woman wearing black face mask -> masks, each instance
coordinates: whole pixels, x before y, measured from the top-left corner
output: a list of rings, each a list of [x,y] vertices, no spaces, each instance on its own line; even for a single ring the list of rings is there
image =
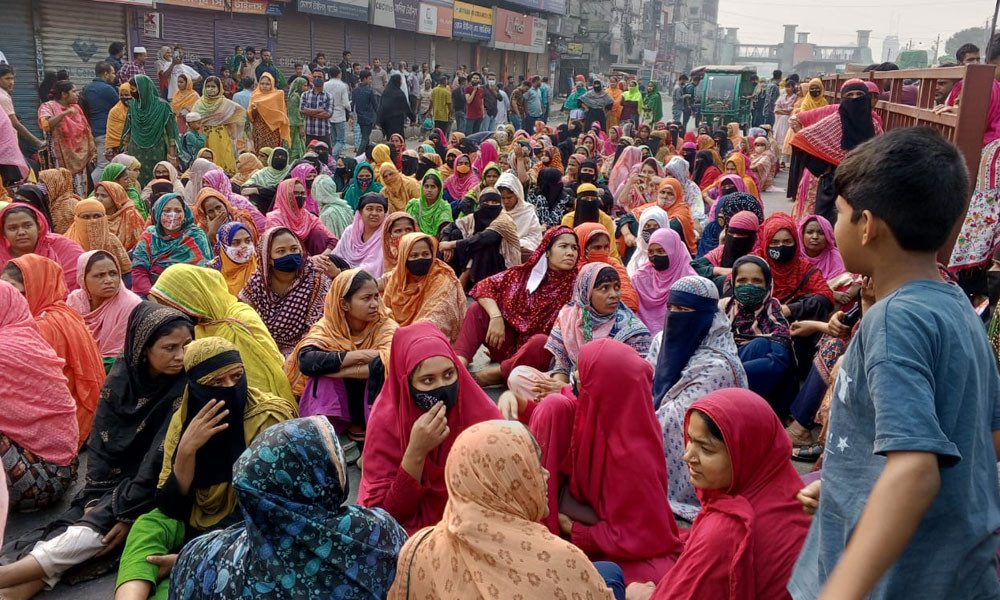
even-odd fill
[[[541,224],[546,227],[560,224],[563,216],[572,206],[572,199],[565,189],[562,180],[562,170],[555,168],[547,167],[539,170],[537,178],[537,185],[528,192],[527,202],[534,206]]]
[[[356,158],[351,157],[338,157],[334,175],[334,180],[338,192],[343,193],[350,184],[357,164]]]
[[[283,148],[280,147],[273,150],[266,166],[253,174],[244,184],[243,188],[275,188],[288,174],[291,168],[288,158],[288,152]]]
[[[403,152],[401,159],[401,171],[403,175],[412,177],[418,172],[419,158],[414,150],[407,150]]]
[[[607,128],[606,117],[607,119],[607,110],[614,104],[614,100],[608,92],[603,89],[603,85],[598,79],[593,82],[592,89],[579,98],[579,102],[586,110],[584,122],[588,123],[599,122],[602,130]]]
[[[442,233],[439,249],[447,262],[466,287],[470,286],[521,261],[520,242],[515,222],[502,208],[500,191],[489,186],[479,193],[479,206],[476,211],[446,226]]]
[[[293,178],[281,182],[277,189],[275,196],[275,209],[267,214],[266,225],[267,229],[280,226],[290,228],[302,242],[310,256],[315,256],[323,253],[327,250],[336,247],[337,240],[317,216],[309,212],[304,208],[307,198],[306,188],[300,180]]]
[[[361,268],[341,271],[333,281],[325,299],[322,318],[313,325],[292,352],[284,366],[295,394],[300,397],[299,416],[324,415],[339,429],[347,428],[348,436],[355,441],[362,440],[372,403],[382,389],[393,334],[398,327],[382,304],[376,280]]]
[[[409,325],[416,321],[429,321],[437,325],[452,342],[456,338],[465,312],[466,304],[464,291],[452,268],[445,262],[435,257],[437,250],[437,240],[427,234],[417,232],[404,235],[399,244],[399,254],[401,261],[389,276],[385,284],[383,301],[395,321],[401,326]]]
[[[163,444],[163,455],[172,467],[165,479],[162,474],[156,496],[156,509],[139,516],[132,527],[122,554],[119,588],[124,593],[134,593],[146,598],[156,587],[158,566],[147,561],[151,547],[158,556],[178,552],[185,536],[223,528],[239,519],[232,487],[232,472],[234,464],[251,441],[266,428],[297,416],[292,402],[248,386],[244,365],[235,345],[221,337],[206,337],[190,342],[183,353],[187,384],[180,406],[170,421]],[[213,429],[213,418],[226,425],[222,430]]]
[[[411,533],[441,520],[448,495],[444,474],[444,467],[453,442],[464,430],[479,422],[502,418],[495,404],[477,384],[459,360],[447,339],[433,323],[419,322],[398,330],[393,340],[390,365],[384,389],[372,412],[369,425],[378,435],[369,440],[364,449],[364,466],[357,502],[363,506],[383,508]]]

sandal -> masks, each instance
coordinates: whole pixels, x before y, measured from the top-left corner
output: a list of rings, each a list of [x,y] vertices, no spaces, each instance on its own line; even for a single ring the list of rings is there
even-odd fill
[[[822,455],[824,451],[823,446],[818,443],[814,443],[812,444],[793,447],[792,460],[800,462],[812,463],[817,461]]]
[[[356,442],[347,440],[341,442],[341,445],[345,460],[349,465],[354,464],[361,458],[361,451],[360,447]]]
[[[365,429],[360,426],[352,424],[347,428],[346,433],[347,437],[354,442],[363,443],[365,440]]]

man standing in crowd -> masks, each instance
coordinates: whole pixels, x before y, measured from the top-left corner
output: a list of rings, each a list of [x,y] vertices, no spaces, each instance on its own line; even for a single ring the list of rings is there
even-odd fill
[[[258,57],[254,48],[248,46],[245,51],[246,57],[245,68],[243,71],[245,75],[253,78],[256,84],[257,78],[256,74],[257,68],[262,62]]]
[[[15,71],[13,67],[3,62],[0,66],[0,110],[3,110],[9,117],[13,126],[19,135],[21,137],[29,141],[36,146],[41,146],[44,142],[31,133],[24,124],[19,121],[15,113],[12,97],[15,81]]]
[[[959,65],[980,64],[981,56],[979,47],[971,43],[966,43],[959,47],[956,51],[955,55]]]
[[[522,128],[530,134],[534,134],[534,125],[536,120],[542,120],[543,114],[542,94],[540,89],[541,80],[539,76],[533,76],[530,87],[523,92],[525,104],[525,118],[522,124]]]
[[[118,41],[110,43],[108,50],[108,56],[104,62],[109,62],[115,69],[116,74],[121,70],[122,64],[122,59],[125,53],[125,43]]]
[[[484,109],[484,116],[482,125],[479,131],[494,131],[497,125],[498,105],[501,101],[500,95],[502,92],[497,86],[496,73],[489,73],[487,76],[487,85],[484,91],[483,99]]]
[[[452,99],[452,108],[455,121],[455,131],[465,132],[466,118],[466,99],[465,90],[466,78],[462,76],[456,75],[457,83],[451,91]]]
[[[122,68],[118,72],[118,80],[122,83],[132,81],[136,75],[145,74],[145,62],[147,54],[145,48],[140,46],[133,47],[133,59],[122,64]]]
[[[701,80],[701,75],[694,75],[684,88],[685,98],[685,111],[684,115],[685,132],[687,128],[686,125],[690,117],[694,116],[694,126],[697,128],[700,118],[700,112],[696,97],[697,89]]]
[[[371,87],[375,95],[377,104],[380,103],[382,95],[388,82],[388,75],[386,71],[382,69],[380,58],[375,58],[373,61],[373,68],[371,72]]]
[[[762,112],[763,112],[764,123],[770,125],[774,125],[774,107],[780,93],[780,84],[782,77],[782,72],[779,70],[774,70],[772,74],[772,79],[767,85]]]
[[[261,50],[261,59],[260,63],[255,70],[255,74],[257,81],[265,72],[270,74],[274,77],[276,88],[283,89],[286,84],[284,76],[274,65],[271,52],[267,49]]]
[[[421,88],[422,79],[418,75],[419,66],[413,65],[412,69],[407,72],[406,63],[402,62],[401,64],[404,72],[406,72],[406,83],[409,93],[409,102],[411,107],[411,111],[416,114],[419,97],[419,91]]]
[[[253,78],[249,76],[244,76],[240,82],[241,90],[233,94],[232,100],[238,103],[246,110],[249,106],[249,101],[256,84]]]
[[[356,127],[358,131],[355,135],[355,146],[359,153],[367,148],[375,121],[378,105],[371,85],[372,73],[368,71],[362,71],[359,80],[359,84],[352,92],[354,114]]]
[[[93,177],[95,181],[99,180],[108,161],[105,157],[106,142],[106,132],[108,113],[119,102],[119,95],[117,89],[112,85],[116,77],[115,69],[111,63],[103,61],[95,64],[95,78],[86,87],[83,93],[83,98],[86,109],[86,115],[91,127],[97,148],[97,166],[93,173]]]
[[[527,90],[530,89],[530,83],[526,80],[522,80],[519,86],[513,90],[510,96],[510,111],[509,120],[516,130],[521,129],[526,119],[526,101],[524,95]]]
[[[342,60],[338,66],[342,74],[343,82],[351,88],[353,88],[357,83],[357,78],[355,74],[352,70],[351,55],[351,51],[345,50],[342,54]]]
[[[484,118],[484,93],[481,75],[477,72],[473,72],[469,79],[469,85],[465,86],[464,91],[466,103],[466,127],[462,130],[468,135],[474,133],[479,132]]]
[[[438,80],[431,94],[431,111],[433,118],[435,128],[439,128],[447,134],[450,128],[450,123],[454,115],[454,111],[451,92],[448,87],[448,79],[447,75],[441,75]]]
[[[312,88],[302,94],[300,100],[300,110],[305,118],[306,138],[307,145],[314,140],[318,140],[330,145],[330,120],[332,116],[333,108],[332,97],[324,91],[324,80],[322,75],[314,74],[312,78]]]
[[[351,95],[349,87],[342,79],[342,74],[339,67],[330,67],[330,79],[324,85],[324,91],[331,96],[333,108],[330,119],[333,142],[331,153],[333,157],[338,157],[346,142],[346,133],[347,121],[350,113]]]
[[[327,60],[325,54],[326,53],[318,52],[315,56],[313,61],[309,65],[310,70],[313,71],[317,69],[317,68],[326,70],[327,64]]]
[[[541,82],[539,89],[542,95],[543,116],[542,120],[547,123],[549,117],[552,94],[552,88],[549,82],[549,78],[546,76],[541,78]]]
[[[682,124],[681,131],[686,131],[687,124],[686,120],[690,112],[685,110],[685,105],[684,88],[688,79],[687,75],[682,73],[678,78],[674,86],[671,94],[672,104],[672,117],[674,121]]]

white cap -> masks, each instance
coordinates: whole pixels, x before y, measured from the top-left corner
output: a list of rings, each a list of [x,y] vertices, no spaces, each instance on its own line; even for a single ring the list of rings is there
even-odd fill
[[[133,54],[146,54],[147,52],[145,48],[141,46],[137,46],[133,48]]]
[[[194,111],[186,113],[185,118],[186,122],[192,122],[199,121],[203,118],[200,114]]]

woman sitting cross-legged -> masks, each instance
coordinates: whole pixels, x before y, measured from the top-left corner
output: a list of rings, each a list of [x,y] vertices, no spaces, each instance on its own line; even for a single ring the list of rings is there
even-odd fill
[[[12,511],[44,508],[60,500],[76,479],[78,464],[77,455],[79,440],[75,401],[69,391],[63,371],[64,362],[41,335],[22,294],[10,284],[0,281],[0,392],[3,398],[3,410],[0,414],[0,454],[9,489],[9,506]],[[23,385],[30,380],[31,386]]]
[[[159,478],[155,509],[140,516],[133,525],[126,541],[118,571],[116,600],[144,600],[149,597],[166,598],[169,580],[158,577],[160,566],[187,541],[211,530],[221,529],[241,519],[236,510],[236,496],[233,487],[233,465],[254,439],[270,426],[297,417],[295,408],[291,402],[248,386],[246,372],[238,350],[231,342],[217,337],[206,337],[191,342],[185,350],[184,363],[187,386],[180,405],[171,418],[163,444],[163,463]]]
[[[614,597],[599,572],[579,548],[553,534],[539,523],[547,511],[546,489],[548,474],[542,466],[538,444],[524,426],[515,422],[494,420],[472,425],[457,437],[445,465],[445,478],[449,496],[442,520],[434,526],[416,533],[403,547],[399,561],[400,568],[389,594],[389,600],[404,600],[410,597],[430,597],[445,600],[470,600],[496,597],[498,589],[506,596],[530,598],[589,598],[595,600],[610,600]]]
[[[747,378],[725,313],[719,309],[717,288],[708,280],[694,275],[680,279],[671,286],[663,331],[657,334],[650,349],[649,360],[654,366],[653,399],[662,431],[669,483],[669,499],[675,515],[690,521],[698,514],[699,502],[688,476],[684,460],[684,438],[682,426],[685,414],[691,403],[708,393],[724,388],[747,388]]]
[[[521,262],[520,240],[515,223],[503,209],[500,192],[494,188],[486,188],[479,195],[478,206],[474,212],[446,225],[441,235],[440,249],[446,262],[450,264],[466,288]]]
[[[163,464],[163,441],[171,416],[185,389],[183,366],[184,347],[194,338],[192,322],[175,309],[145,301],[134,309],[128,323],[128,332],[121,358],[115,362],[104,385],[88,444],[88,459],[85,483],[67,511],[48,524],[41,533],[4,545],[4,566],[0,566],[0,591],[4,596],[29,597],[46,587],[53,587],[66,571],[95,557],[117,553],[137,517],[153,508],[157,478]]]
[[[501,418],[496,405],[476,383],[460,361],[446,338],[433,323],[419,322],[397,330],[393,340],[391,362],[385,386],[373,409],[369,425],[371,433],[364,447],[364,466],[357,502],[364,506],[384,508],[411,533],[441,521],[448,497],[444,469],[451,448],[460,433],[476,423]]]
[[[551,357],[541,344],[526,345],[531,337],[550,330],[560,310],[571,298],[578,265],[579,248],[575,233],[568,227],[557,226],[549,229],[527,262],[510,268],[478,283],[469,294],[478,301],[469,306],[458,338],[455,343],[455,351],[464,364],[470,363],[481,345],[485,343],[492,360],[502,364],[477,371],[476,378],[481,385],[494,385],[506,380],[513,368],[519,364],[526,364],[542,370],[548,368]]]
[[[580,270],[574,285],[574,298],[561,309],[550,334],[535,334],[529,343],[542,343],[553,358],[552,368],[547,374],[531,366],[515,366],[508,379],[509,391],[502,396],[500,402],[501,411],[509,418],[517,418],[519,408],[528,402],[540,400],[550,393],[556,393],[570,382],[570,376],[576,372],[581,349],[586,344],[596,339],[609,338],[624,342],[645,358],[650,346],[650,332],[632,311],[621,302],[620,275],[613,266],[599,262],[585,264]]]
[[[407,534],[383,509],[344,504],[350,493],[347,465],[331,423],[320,416],[284,421],[265,430],[252,442],[233,467],[233,487],[245,522],[200,537],[183,546],[172,571],[170,586],[175,597],[187,600],[311,600],[317,598],[341,598],[345,600],[371,600],[385,598],[395,574],[398,555]]]
[[[629,597],[638,600],[685,600],[699,598],[752,598],[786,600],[792,597],[785,588],[808,531],[810,519],[795,496],[804,484],[788,459],[791,446],[780,421],[763,399],[748,390],[722,389],[704,396],[688,409],[684,421],[685,459],[691,479],[703,506],[687,538],[683,551],[670,571],[654,586],[652,582],[630,585]]]
[[[436,257],[438,241],[434,238],[421,232],[405,234],[399,244],[399,252],[402,260],[389,275],[385,284],[383,300],[393,319],[402,327],[421,320],[429,321],[437,325],[450,340],[454,340],[458,335],[466,309],[466,297],[461,284],[448,264]]]
[[[551,473],[548,484],[549,513],[544,521],[553,533],[561,533],[592,558],[614,561],[624,570],[626,582],[658,580],[669,570],[682,549],[677,528],[668,503],[668,482],[660,430],[651,401],[651,365],[632,348],[614,339],[599,339],[584,345],[580,352],[576,391],[569,384],[540,402],[528,402],[518,418],[528,425],[542,449],[542,466]]]
[[[350,269],[341,272],[333,281],[326,296],[321,319],[315,322],[291,353],[285,363],[285,371],[296,396],[300,396],[299,413],[304,416],[323,415],[330,419],[338,431],[347,430],[350,437],[356,441],[364,439],[365,428],[373,402],[381,390],[385,377],[393,335],[398,326],[381,303],[375,278],[362,269]]]
[[[313,324],[321,318],[325,299],[332,283],[329,278],[312,267],[309,262],[304,260],[302,244],[292,231],[285,227],[276,227],[265,231],[260,243],[261,254],[257,257],[257,267],[238,294],[238,298],[257,311],[284,357],[288,356]]]

